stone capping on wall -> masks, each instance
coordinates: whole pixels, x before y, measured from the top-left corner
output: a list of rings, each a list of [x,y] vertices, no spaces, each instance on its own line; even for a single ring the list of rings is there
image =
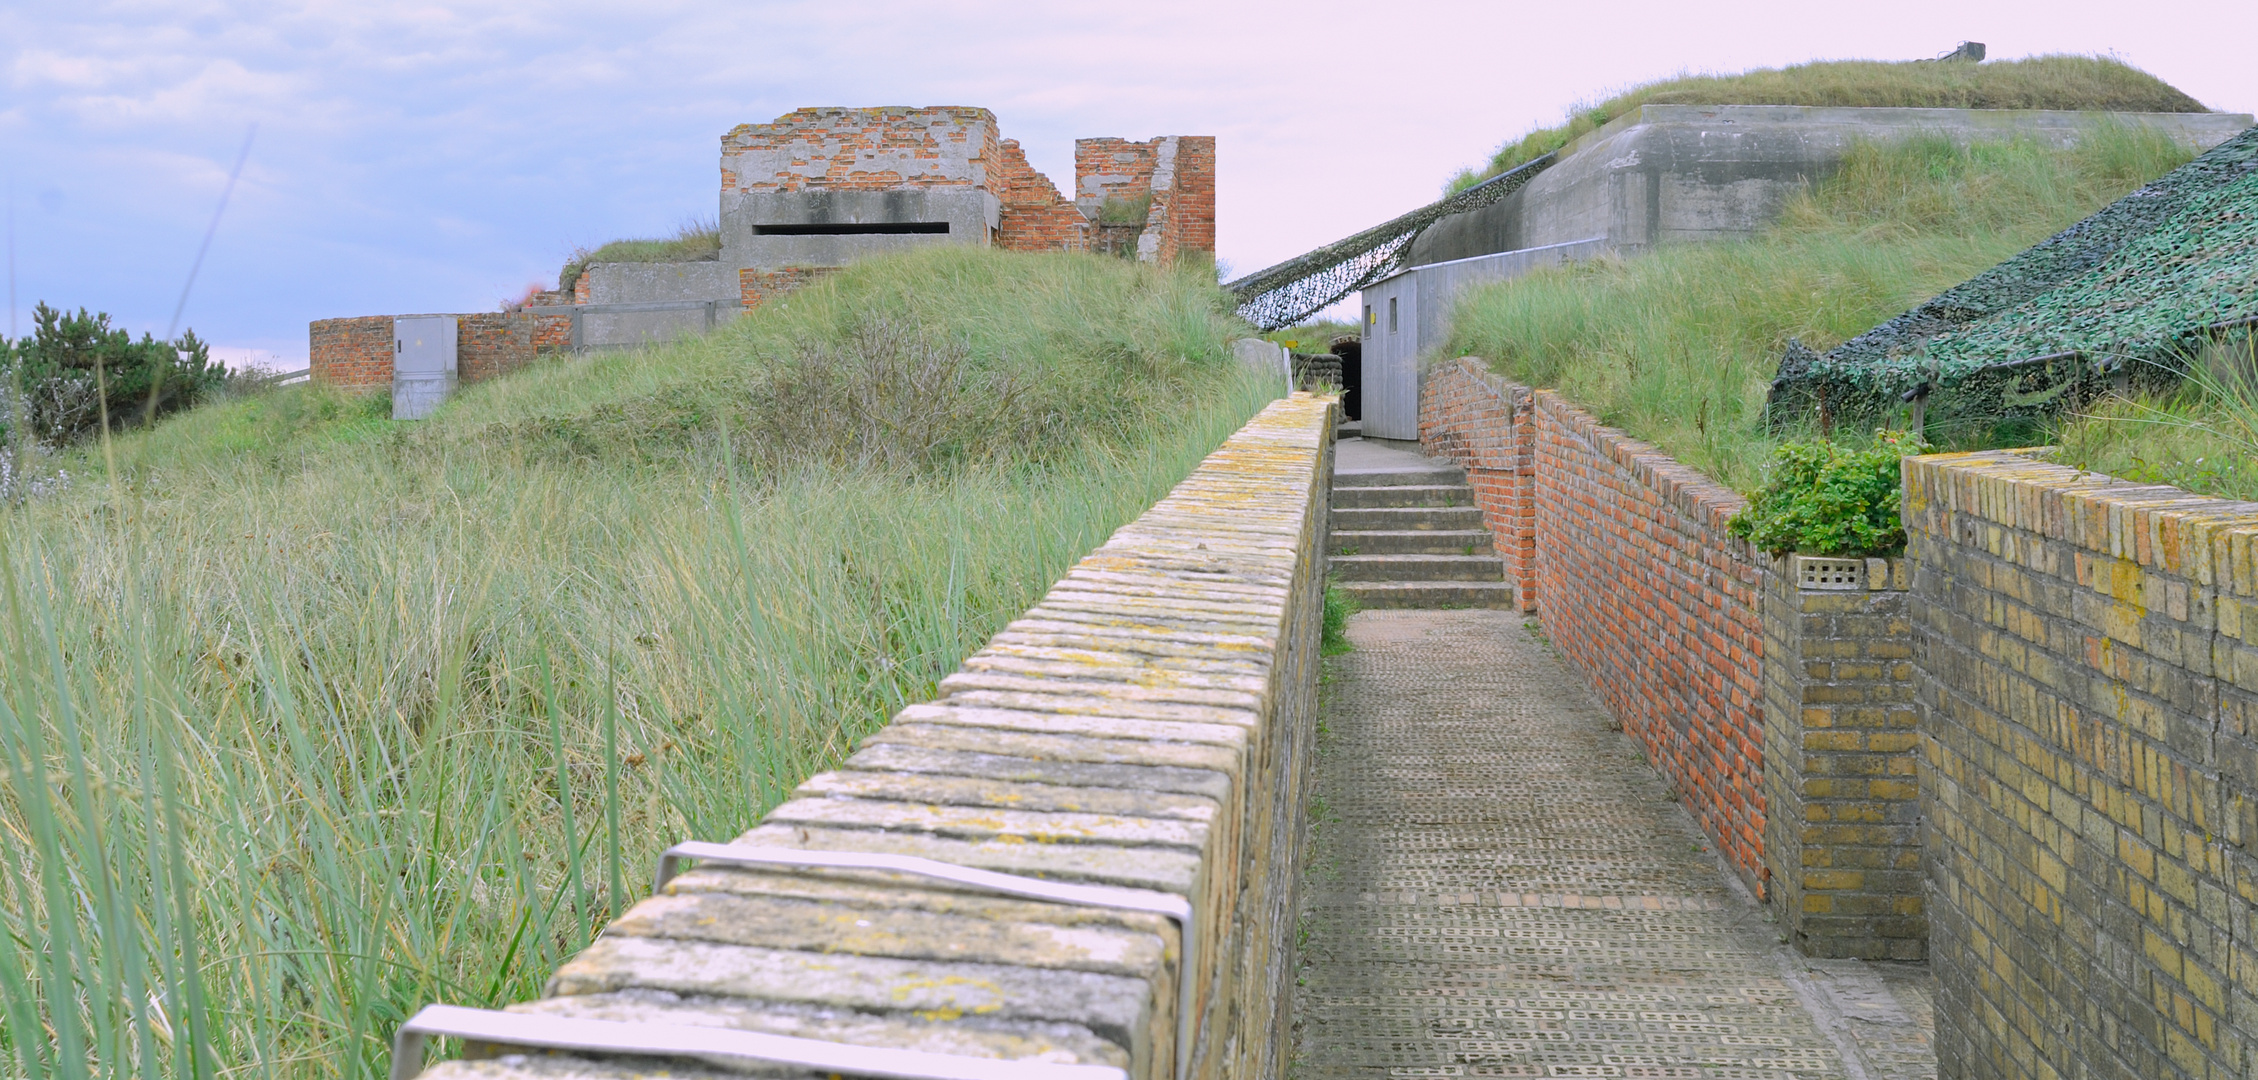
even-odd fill
[[[994,898],[916,879],[869,872],[694,868],[629,910],[551,978],[546,997],[510,1009],[544,1016],[700,1025],[988,1058],[1117,1066],[1139,1080],[1176,1077],[1178,979],[1192,979],[1197,1036],[1190,1077],[1277,1077],[1287,1044],[1295,901],[1314,728],[1334,405],[1330,399],[1298,394],[1269,406],[1158,503],[1074,567],[1048,594],[941,683],[939,700],[906,708],[837,769],[814,776],[736,842],[758,846],[907,854],[1001,872],[1178,893],[1194,904],[1196,969],[1184,972],[1176,925],[1160,915]],[[439,1078],[625,1075],[618,1064],[514,1056],[489,1045],[498,1060],[440,1063],[428,1073]]]
[[[2082,472],[2026,453],[1990,452],[1925,456],[1905,463],[1904,513],[1915,570],[1911,595],[1927,766],[1922,777],[1940,1058],[1947,1076],[2249,1077],[2258,1056],[2258,669],[2258,506]]]

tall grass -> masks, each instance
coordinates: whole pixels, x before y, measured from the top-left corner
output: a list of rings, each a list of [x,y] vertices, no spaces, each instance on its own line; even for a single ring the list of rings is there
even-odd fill
[[[2246,332],[2211,343],[2192,358],[2178,387],[2170,393],[2110,396],[2064,418],[2053,434],[2057,459],[2074,467],[2146,483],[2166,484],[2203,494],[2258,502],[2258,340]]]
[[[674,236],[610,241],[593,249],[581,248],[574,251],[560,273],[559,289],[569,291],[590,264],[603,262],[659,263],[704,261],[718,258],[721,244],[718,220],[690,218],[679,225]]]
[[[375,403],[292,389],[199,411],[116,443],[71,492],[0,514],[0,1062],[16,1075],[370,1075],[395,1022],[426,1001],[492,1005],[537,994],[542,978],[641,891],[657,851],[680,838],[726,839],[936,681],[1085,552],[1148,505],[1277,391],[1227,361],[1228,302],[1208,282],[1097,258],[1034,259],[955,251],[867,265],[708,339],[652,352],[577,360],[470,389],[425,427],[392,426]],[[823,463],[764,453],[739,421],[777,349],[840,342],[836,329],[908,321],[999,371],[1086,383],[1056,399],[1127,401],[1056,427],[1046,452],[903,463]],[[588,426],[628,402],[668,395],[705,403],[711,422],[661,442]],[[591,432],[564,450],[522,432],[541,423]]]
[[[1638,86],[1602,101],[1573,107],[1564,123],[1532,132],[1501,146],[1484,168],[1463,170],[1446,183],[1446,193],[1461,190],[1565,145],[1646,104],[1727,105],[1795,105],[1817,107],[1899,107],[2186,112],[2208,111],[2199,102],[2161,80],[2110,57],[2051,55],[1990,63],[1941,62],[1825,61],[1726,75],[1687,75]]]
[[[1754,489],[1777,441],[1762,423],[1762,407],[1783,350],[1791,337],[1822,351],[1979,272],[2190,159],[2187,151],[2146,129],[2098,125],[2071,150],[2026,141],[1986,142],[1961,147],[1937,136],[1854,148],[1834,174],[1791,202],[1776,225],[1749,241],[1666,246],[1632,259],[1605,260],[1544,271],[1467,293],[1456,308],[1451,351],[1488,358],[1494,369],[1524,383],[1555,388],[1596,414],[1735,488]]]

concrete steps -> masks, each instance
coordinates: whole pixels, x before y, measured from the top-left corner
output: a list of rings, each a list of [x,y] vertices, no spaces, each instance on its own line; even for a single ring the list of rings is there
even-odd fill
[[[1504,580],[1504,561],[1497,556],[1462,470],[1445,466],[1335,471],[1332,487],[1331,571],[1338,587],[1368,608],[1509,608],[1516,605],[1514,588]]]

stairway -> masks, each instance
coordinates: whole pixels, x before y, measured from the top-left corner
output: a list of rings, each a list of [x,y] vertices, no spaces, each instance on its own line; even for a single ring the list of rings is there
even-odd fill
[[[1338,586],[1367,608],[1513,608],[1514,588],[1504,580],[1504,562],[1495,552],[1462,470],[1425,461],[1405,452],[1390,452],[1395,461],[1378,469],[1336,468],[1331,489],[1330,569]]]

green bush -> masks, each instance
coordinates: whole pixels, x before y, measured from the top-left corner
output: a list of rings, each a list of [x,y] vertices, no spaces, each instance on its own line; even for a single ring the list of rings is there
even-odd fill
[[[34,441],[56,446],[97,431],[106,413],[112,427],[148,420],[192,406],[226,381],[226,370],[209,359],[207,346],[190,331],[174,342],[161,342],[146,334],[136,343],[128,331],[111,327],[108,313],[89,314],[83,307],[73,316],[42,303],[36,306],[34,335],[12,344],[0,342],[0,438],[28,434]]]
[[[1345,635],[1348,619],[1360,609],[1354,596],[1341,589],[1334,583],[1328,582],[1324,591],[1322,614],[1321,654],[1328,656],[1338,655],[1353,651],[1353,646]]]
[[[1917,434],[1884,431],[1870,448],[1848,449],[1834,442],[1786,443],[1779,447],[1766,484],[1754,497],[1749,507],[1731,520],[1729,532],[1776,556],[1792,553],[1854,557],[1893,555],[1902,552],[1906,539],[1900,518],[1900,459],[1924,450]]]

